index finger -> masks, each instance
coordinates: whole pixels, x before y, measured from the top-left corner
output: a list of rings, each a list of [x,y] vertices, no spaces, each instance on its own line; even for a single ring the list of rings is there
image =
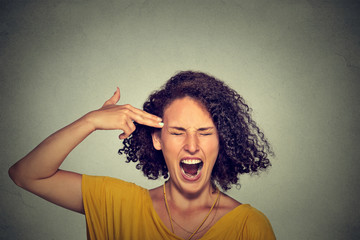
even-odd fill
[[[141,110],[131,106],[131,109],[130,109],[132,112],[131,116],[130,116],[132,120],[140,124],[158,128],[162,128],[164,124],[161,118],[155,115],[149,113],[143,110]]]

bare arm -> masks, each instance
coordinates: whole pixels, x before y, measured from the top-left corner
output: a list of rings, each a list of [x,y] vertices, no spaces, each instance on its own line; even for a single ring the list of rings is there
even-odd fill
[[[120,92],[118,88],[114,95],[98,110],[90,112],[74,122],[51,135],[47,138],[28,154],[12,166],[9,170],[9,174],[12,180],[19,186],[51,202],[66,208],[80,213],[84,212],[82,199],[81,186],[81,174],[60,170],[60,166],[70,152],[90,134],[97,129],[110,130],[117,129],[124,130],[119,139],[126,139],[135,129],[133,121],[143,124],[155,127],[162,127],[158,124],[162,120],[155,116],[135,108],[130,105],[114,105],[120,100]]]

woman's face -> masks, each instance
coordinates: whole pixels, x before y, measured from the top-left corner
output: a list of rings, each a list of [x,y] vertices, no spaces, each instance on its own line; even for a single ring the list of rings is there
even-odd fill
[[[219,152],[219,142],[217,130],[208,111],[201,103],[189,97],[174,100],[165,110],[163,117],[164,126],[161,131],[153,134],[153,142],[155,149],[162,150],[170,175],[170,179],[181,191],[193,194],[201,190],[205,187],[209,186],[211,173]]]

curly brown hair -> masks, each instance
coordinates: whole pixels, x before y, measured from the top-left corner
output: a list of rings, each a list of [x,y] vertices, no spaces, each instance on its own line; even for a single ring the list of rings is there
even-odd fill
[[[222,81],[201,72],[185,71],[177,74],[169,79],[161,89],[152,93],[143,105],[144,112],[145,111],[163,118],[164,109],[175,100],[185,97],[190,97],[198,101],[203,104],[210,114],[218,132],[219,140],[219,154],[212,171],[211,180],[212,184],[217,184],[225,191],[231,188],[231,184],[237,184],[239,180],[239,175],[246,173],[256,173],[271,166],[268,156],[273,154],[270,145],[264,135],[251,117],[250,113],[252,111],[241,96]],[[143,171],[144,175],[151,179],[157,179],[160,175],[168,179],[168,170],[162,152],[157,150],[153,146],[151,134],[157,129],[151,127],[135,123],[136,129],[131,136],[123,141],[123,148],[119,149],[119,154],[127,154],[127,162],[138,162],[136,168]]]

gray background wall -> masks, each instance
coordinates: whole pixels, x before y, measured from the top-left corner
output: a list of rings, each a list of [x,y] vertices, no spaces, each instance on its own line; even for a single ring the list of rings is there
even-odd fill
[[[251,204],[265,213],[271,221],[278,239],[360,239],[359,168],[359,122],[360,32],[359,1],[304,0],[296,1],[139,1],[80,1],[1,1],[0,48],[1,112],[0,233],[0,239],[86,239],[84,217],[53,205],[16,187],[7,176],[7,169],[50,134],[91,110],[98,108],[120,86],[122,94],[121,102],[140,107],[150,92],[162,85],[175,71],[191,69],[208,72],[225,81],[243,95],[254,110],[254,117],[272,143],[277,156],[270,171],[259,176],[241,178],[242,189],[232,189],[229,194],[242,202]],[[162,181],[149,182],[130,164],[124,164],[124,158],[116,155],[121,143],[117,138],[118,131],[95,132],[72,153],[62,168],[89,174],[115,176],[149,188],[160,185]]]

